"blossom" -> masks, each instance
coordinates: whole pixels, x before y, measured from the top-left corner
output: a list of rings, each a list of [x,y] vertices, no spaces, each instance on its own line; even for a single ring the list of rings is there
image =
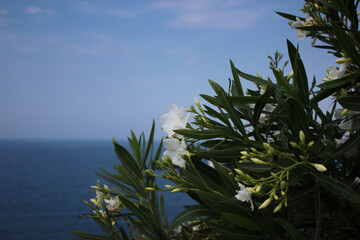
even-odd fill
[[[174,130],[183,129],[185,128],[187,123],[190,116],[189,112],[184,118],[183,115],[185,110],[182,106],[179,110],[176,105],[172,104],[169,108],[169,112],[161,116],[161,124],[164,132],[170,137],[174,135],[175,134]]]
[[[174,138],[164,139],[164,145],[166,149],[166,150],[163,154],[164,157],[169,156],[167,157],[171,158],[173,164],[182,168],[185,168],[186,161],[180,156],[186,154],[186,147],[184,139],[181,140],[181,144],[179,140],[180,139]]]
[[[258,121],[259,122],[264,124],[267,119],[269,118],[269,114],[263,113],[261,113]],[[267,112],[272,112],[275,108],[276,107],[271,104],[265,104],[265,106],[263,110]],[[255,104],[249,104],[249,107],[253,109],[255,108]]]
[[[215,168],[212,162],[213,161],[208,161],[208,165],[213,168]]]
[[[243,184],[239,183],[238,184],[241,190],[236,190],[237,194],[235,196],[236,199],[239,200],[243,202],[249,202],[251,206],[251,210],[253,211],[254,209],[254,205],[250,195],[251,194],[249,190]]]
[[[100,206],[104,198],[104,193],[98,190],[96,190],[96,203],[94,203],[98,206]]]
[[[114,211],[120,206],[121,202],[122,201],[120,201],[118,196],[115,197],[117,198],[113,198],[111,197],[110,199],[106,199],[104,200],[107,205],[106,204],[106,208],[110,211]]]
[[[296,22],[294,22],[291,26],[292,29],[297,29],[297,41],[298,40],[300,41],[305,39],[310,32],[304,30],[298,29],[297,28],[306,26],[310,26],[313,25],[314,21],[314,19],[312,17],[308,16],[306,16],[306,18],[305,22],[301,20],[297,17],[296,18]]]
[[[326,80],[335,80],[343,77],[344,74],[346,70],[346,63],[342,63],[344,64],[340,64],[339,68],[338,68],[334,66],[329,66],[327,69]]]
[[[337,126],[342,130],[346,130],[357,129],[360,127],[360,112],[356,111],[347,111],[349,112],[345,115],[342,115],[343,109],[336,109],[335,112],[335,118],[338,119],[342,119],[345,121],[341,123]]]

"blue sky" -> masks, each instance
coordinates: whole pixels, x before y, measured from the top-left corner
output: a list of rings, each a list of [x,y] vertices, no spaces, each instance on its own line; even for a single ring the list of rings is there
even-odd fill
[[[252,74],[260,73],[264,77],[270,76],[267,56],[278,50],[287,56],[286,38],[296,44],[296,31],[291,29],[286,20],[277,15],[275,10],[300,15],[298,9],[303,6],[303,1],[274,0],[149,0],[145,1],[71,0],[54,1],[2,0],[0,4],[0,138],[67,138],[94,139],[126,138],[132,129],[137,133],[144,131],[148,133],[153,118],[157,123],[157,139],[163,136],[159,123],[160,116],[167,112],[170,104],[188,107],[193,103],[193,98],[202,93],[213,94],[207,79],[215,80],[226,89],[230,75],[229,58],[242,71]],[[310,48],[310,38],[300,42],[300,52],[310,78],[314,75],[320,80],[325,75],[327,66],[335,65],[333,57],[326,55],[324,51]],[[244,87],[253,87],[244,82]]]

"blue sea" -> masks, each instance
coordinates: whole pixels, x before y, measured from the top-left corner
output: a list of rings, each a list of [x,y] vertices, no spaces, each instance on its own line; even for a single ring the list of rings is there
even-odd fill
[[[107,140],[0,140],[0,239],[9,240],[39,240],[43,239],[62,240],[75,238],[70,232],[72,230],[95,233],[102,233],[91,219],[77,217],[84,213],[91,213],[91,209],[81,199],[89,200],[95,196],[95,191],[89,187],[96,184],[98,178],[93,172],[99,172],[99,166],[113,173],[112,166],[119,162],[114,152],[111,139]],[[168,215],[170,220],[183,209],[183,205],[191,204],[193,202],[184,194],[173,194],[165,193],[165,203]],[[120,141],[124,146],[128,146],[126,141]]]

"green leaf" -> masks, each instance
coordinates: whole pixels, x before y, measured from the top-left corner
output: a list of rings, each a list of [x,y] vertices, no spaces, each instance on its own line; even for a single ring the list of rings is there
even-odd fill
[[[341,46],[345,51],[347,54],[358,67],[360,67],[360,58],[359,51],[357,51],[355,43],[353,41],[345,31],[339,26],[337,24],[333,23],[333,30],[336,36],[338,41]]]
[[[240,163],[238,164],[240,168],[245,170],[248,171],[258,173],[270,171],[273,167],[268,165],[263,165],[252,163]]]
[[[237,96],[244,96],[243,90],[241,84],[240,79],[238,75],[238,71],[235,67],[232,61],[230,60],[231,69],[234,80],[234,82],[236,89]]]
[[[230,191],[232,191],[232,193],[235,193],[235,191],[238,187],[238,185],[235,181],[224,168],[224,167],[217,162],[212,160],[212,162],[217,172],[220,176],[222,179],[222,180],[227,186]]]
[[[140,178],[142,177],[142,173],[138,165],[137,165],[135,160],[128,151],[115,140],[115,138],[113,138],[113,141],[115,152],[117,156],[122,163],[128,170],[132,172]]]
[[[316,223],[316,229],[315,236],[314,240],[320,239],[319,238],[321,232],[322,216],[322,207],[321,200],[320,191],[317,180],[314,185],[315,201],[315,205]]]
[[[296,227],[287,220],[282,218],[274,218],[273,221],[280,226],[285,230],[296,240],[305,240],[305,238],[299,231]]]
[[[231,96],[227,98],[230,99],[231,102],[238,104],[249,104],[258,102],[258,101],[261,96]],[[267,99],[267,102],[265,103],[275,103],[277,102],[273,99]]]
[[[338,88],[343,86],[349,83],[354,80],[358,79],[360,76],[359,74],[354,74],[352,75],[347,77],[341,78],[334,80],[329,81],[318,85],[317,87],[325,89]]]
[[[346,96],[348,97],[343,97],[338,99],[338,102],[345,108],[354,111],[360,111],[360,96]]]
[[[306,106],[308,105],[309,98],[309,92],[308,81],[303,63],[301,59],[297,49],[294,46],[288,39],[287,42],[289,56],[294,73],[294,75],[293,80],[296,88],[300,102]]]
[[[266,86],[268,82],[265,80],[261,78],[254,76],[251,75],[240,71],[241,70],[238,70],[238,74],[242,77],[254,83],[259,85],[263,85]]]
[[[292,21],[297,21],[296,18],[296,16],[294,15],[289,14],[281,12],[278,12],[276,11],[277,14]],[[306,20],[302,18],[301,18],[299,19]]]
[[[253,119],[254,125],[255,126],[257,125],[259,118],[265,106],[268,101],[268,99],[272,96],[273,92],[273,87],[271,82],[269,81],[267,85],[266,90],[260,97],[258,101],[255,106],[254,111]]]
[[[94,240],[111,240],[114,239],[110,236],[105,236],[99,235],[88,233],[76,231],[71,231],[71,233],[79,237],[81,237],[81,239]]]
[[[351,202],[353,202],[357,204],[360,204],[360,195],[349,186],[346,184],[336,179],[328,177],[322,174],[318,173],[314,171],[311,171],[311,175],[318,181],[320,185],[331,193],[341,198],[344,198]]]
[[[180,225],[188,221],[192,220],[196,218],[205,216],[212,217],[216,217],[219,215],[218,214],[214,212],[207,207],[202,205],[195,205],[188,208],[187,209],[176,216],[175,217],[171,224],[169,228],[171,230]]]
[[[214,150],[201,150],[197,151],[197,153],[200,157],[209,158],[225,158],[224,161],[226,161],[226,159],[230,159],[232,160],[238,158],[242,156],[240,152],[242,150],[238,148],[228,148],[230,149]]]
[[[323,162],[325,163],[331,160],[343,155],[347,152],[358,146],[360,143],[360,131],[359,131],[352,135],[351,135],[349,139],[344,143],[337,148],[336,147],[336,151],[327,159]]]
[[[205,221],[207,225],[211,226],[215,231],[223,236],[228,237],[233,239],[250,240],[262,240],[265,238],[264,237],[259,235],[252,232],[245,231],[235,228],[237,227],[231,226],[221,225],[214,223],[216,222],[209,221]]]
[[[229,213],[221,213],[225,218],[225,219],[231,223],[235,224],[243,228],[250,230],[258,231],[262,231],[262,227],[254,220],[248,217],[242,216],[244,215]]]
[[[303,108],[298,102],[291,98],[290,98],[286,101],[289,105],[290,111],[289,116],[289,120],[288,125],[292,127],[291,131],[297,136],[298,136],[300,130],[304,131],[305,135],[309,139],[310,136],[309,129],[307,122],[307,116]]]
[[[236,127],[242,134],[242,135],[246,136],[246,132],[243,124],[241,121],[239,114],[239,113],[235,108],[231,101],[227,98],[227,95],[221,86],[214,82],[210,80],[208,81],[216,93],[223,107],[228,113],[232,121]]]
[[[332,27],[326,25],[322,26],[316,25],[312,25],[314,26],[306,26],[296,28],[299,29],[306,31],[331,31],[332,29]]]
[[[225,138],[225,137],[230,135],[234,135],[233,131],[232,131],[229,129],[217,129],[205,130],[197,131],[199,130],[186,129],[183,129],[179,130],[173,130],[177,133],[186,137],[191,138],[204,140],[203,139],[221,138]]]

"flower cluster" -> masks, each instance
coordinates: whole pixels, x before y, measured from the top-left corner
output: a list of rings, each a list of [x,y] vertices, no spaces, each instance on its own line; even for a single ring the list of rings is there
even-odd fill
[[[190,112],[184,117],[185,108],[181,107],[180,110],[177,105],[172,104],[169,108],[169,112],[161,116],[161,123],[163,131],[166,133],[168,138],[164,140],[164,145],[166,150],[163,154],[163,158],[169,157],[172,161],[173,164],[182,168],[185,168],[186,161],[181,157],[186,154],[186,146],[185,141],[183,136],[174,132],[174,130],[184,129],[185,128],[190,116]]]

